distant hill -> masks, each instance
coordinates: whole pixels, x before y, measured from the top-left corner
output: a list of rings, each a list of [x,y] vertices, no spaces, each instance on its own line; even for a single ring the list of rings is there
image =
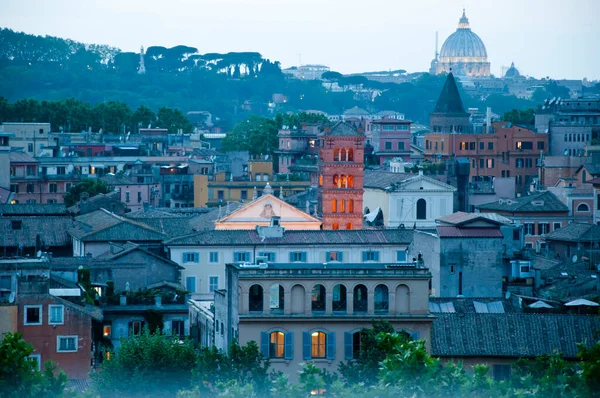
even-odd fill
[[[328,92],[320,81],[304,81],[287,78],[281,71],[279,62],[266,59],[258,52],[199,54],[197,48],[181,45],[170,48],[151,46],[145,52],[145,74],[138,74],[140,53],[126,52],[107,45],[87,44],[49,36],[37,36],[0,28],[0,95],[12,102],[26,98],[42,100],[58,100],[74,98],[94,105],[101,102],[122,101],[134,109],[144,104],[154,110],[164,106],[177,108],[184,112],[195,110],[205,110],[214,114],[227,128],[251,114],[268,115],[268,104],[276,93],[287,97],[286,102],[279,105],[278,112],[315,109],[334,114],[340,114],[346,109],[357,106],[373,111],[392,110],[404,113],[412,120],[427,124],[428,118],[443,84],[444,76],[432,76],[425,74],[411,83],[397,84],[365,81],[364,85],[384,92],[374,100],[361,99],[350,90],[343,92]],[[494,111],[500,114],[513,108],[521,109],[533,106],[530,102],[510,97],[497,96]],[[463,94],[465,105],[478,107],[486,104]]]

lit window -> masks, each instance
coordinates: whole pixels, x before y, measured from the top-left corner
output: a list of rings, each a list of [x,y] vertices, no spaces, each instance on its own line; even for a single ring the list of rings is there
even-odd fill
[[[326,358],[326,341],[327,337],[326,333],[322,332],[314,332],[311,336],[311,358]]]
[[[271,332],[269,339],[269,358],[284,358],[285,346],[284,342],[285,338],[284,333],[280,332]]]
[[[103,328],[103,337],[106,338],[111,338],[112,332],[112,326],[110,325],[104,325]]]

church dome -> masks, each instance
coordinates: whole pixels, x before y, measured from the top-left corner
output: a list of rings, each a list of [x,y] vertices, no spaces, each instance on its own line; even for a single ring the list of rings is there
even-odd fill
[[[469,22],[463,9],[463,14],[459,22],[456,32],[449,36],[443,44],[440,53],[440,62],[487,62],[487,52],[484,44],[480,37],[471,30],[469,26]]]
[[[518,70],[514,65],[514,61],[506,72],[504,76],[506,78],[513,78],[518,77],[520,76],[520,72]]]

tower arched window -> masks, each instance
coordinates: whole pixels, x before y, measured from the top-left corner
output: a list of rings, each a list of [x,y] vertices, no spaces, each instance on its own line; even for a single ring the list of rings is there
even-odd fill
[[[331,202],[331,209],[332,213],[336,213],[337,211],[337,201],[336,199],[332,199]]]
[[[353,228],[353,227],[352,223],[347,223],[346,228],[348,230],[352,230]]]
[[[354,203],[353,199],[350,199],[348,202],[348,213],[353,213],[354,211]]]
[[[249,312],[263,312],[263,289],[261,285],[255,284],[250,287],[249,294]]]
[[[348,150],[348,158],[347,160],[349,161],[353,161],[353,150],[354,149],[350,148]]]
[[[335,230],[339,230],[339,224],[338,222],[334,222],[332,225],[332,229]]]
[[[340,183],[339,187],[342,188],[348,188],[348,179],[346,175],[344,174],[343,173],[340,177]]]
[[[334,148],[334,161],[340,161],[340,148]]]
[[[343,199],[342,198],[339,202],[339,211],[340,213],[344,213],[346,209],[345,208],[345,200]]]
[[[354,188],[354,179],[353,175],[349,175],[347,179],[347,188]]]
[[[340,175],[339,177],[336,173],[333,177],[333,182],[334,186],[341,187],[341,182]]]
[[[319,178],[319,186],[323,186],[323,175],[320,175]]]
[[[417,220],[425,220],[426,218],[426,207],[427,207],[425,199],[420,198],[417,202],[416,206],[417,214]]]

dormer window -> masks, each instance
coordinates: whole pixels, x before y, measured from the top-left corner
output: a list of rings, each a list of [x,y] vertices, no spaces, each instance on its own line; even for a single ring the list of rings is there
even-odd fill
[[[531,202],[533,204],[531,205],[538,206],[542,206],[544,205],[544,201],[542,200],[535,200]]]

